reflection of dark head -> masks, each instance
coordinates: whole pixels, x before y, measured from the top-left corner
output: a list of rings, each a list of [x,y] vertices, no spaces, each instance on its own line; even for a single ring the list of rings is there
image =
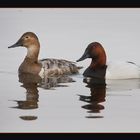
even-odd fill
[[[82,108],[87,109],[88,111],[88,113],[100,113],[100,111],[104,109],[104,106],[100,104],[100,103],[105,101],[106,91],[106,86],[105,81],[104,79],[96,78],[91,78],[87,77],[89,78],[85,78],[84,77],[83,82],[88,84],[85,86],[90,89],[90,96],[80,95],[78,96],[80,96],[80,100],[89,103],[87,104],[82,106]]]

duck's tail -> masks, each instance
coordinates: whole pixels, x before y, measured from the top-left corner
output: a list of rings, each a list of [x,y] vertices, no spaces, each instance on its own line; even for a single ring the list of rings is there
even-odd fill
[[[138,65],[135,63],[131,61],[128,61],[126,62],[137,66],[139,69],[140,71],[140,65]]]
[[[137,64],[131,61],[127,61],[127,63],[133,64],[135,65]]]

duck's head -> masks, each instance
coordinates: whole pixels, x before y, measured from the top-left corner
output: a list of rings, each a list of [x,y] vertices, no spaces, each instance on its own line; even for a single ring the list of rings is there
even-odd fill
[[[98,66],[102,66],[106,65],[106,54],[104,49],[100,43],[96,42],[93,42],[89,44],[86,49],[84,53],[81,58],[77,60],[77,62],[82,61],[88,58],[92,58],[92,66],[96,67],[94,66],[96,66],[100,67]]]
[[[33,46],[35,47],[39,47],[39,42],[38,37],[34,34],[36,33],[31,32],[27,32],[25,33],[24,33],[16,43],[11,46],[7,47],[9,48],[13,48],[21,46],[22,47],[26,47],[27,49]]]
[[[106,54],[104,49],[100,43],[96,42],[93,42],[89,44],[86,49],[84,53],[81,58],[77,60],[77,62],[85,60],[87,58],[91,58],[92,60],[91,64],[90,65],[85,71],[83,74],[85,77],[93,77],[104,79],[106,71]]]
[[[40,44],[38,38],[35,34],[36,33],[31,32],[27,32],[25,33],[24,33],[16,43],[11,46],[7,47],[9,48],[22,47],[28,48],[26,49],[28,50],[27,53],[26,58],[29,58],[33,60],[33,61],[37,61],[40,48]]]

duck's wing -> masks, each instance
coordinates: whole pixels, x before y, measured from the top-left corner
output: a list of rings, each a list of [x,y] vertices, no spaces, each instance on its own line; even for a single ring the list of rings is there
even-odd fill
[[[42,65],[42,66],[45,70],[45,72],[49,75],[53,75],[51,76],[55,75],[70,74],[75,74],[79,72],[79,68],[80,69],[83,67],[78,67],[75,62],[70,61],[61,59],[53,59],[47,58],[49,59],[42,59],[39,61]]]

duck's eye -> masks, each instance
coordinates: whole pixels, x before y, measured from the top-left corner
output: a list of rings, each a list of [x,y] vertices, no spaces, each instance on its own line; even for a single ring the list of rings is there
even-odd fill
[[[27,36],[24,38],[28,39],[30,37]]]

